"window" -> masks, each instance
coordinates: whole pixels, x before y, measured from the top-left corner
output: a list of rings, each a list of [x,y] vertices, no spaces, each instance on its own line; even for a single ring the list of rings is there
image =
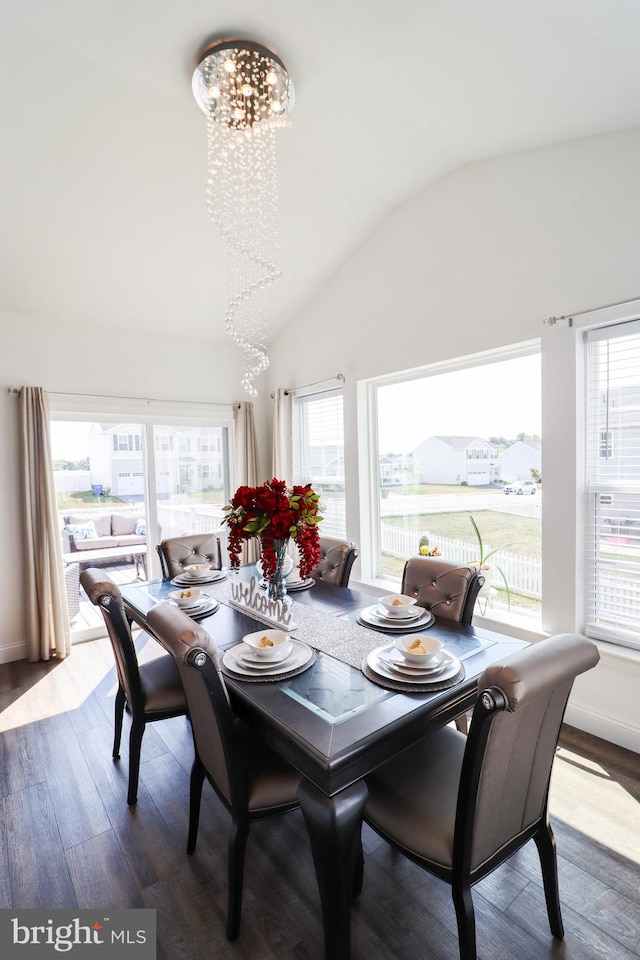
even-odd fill
[[[169,452],[173,451],[173,436],[166,434],[155,434],[155,448],[157,452]]]
[[[363,573],[368,579],[400,582],[404,565],[410,556],[436,549],[443,558],[459,564],[476,562],[479,553],[470,514],[480,528],[485,552],[496,549],[477,612],[522,617],[534,630],[541,613],[542,505],[541,484],[534,485],[534,496],[506,496],[507,485],[541,476],[541,381],[539,345],[524,344],[492,356],[469,357],[456,362],[375,381],[370,386],[371,422],[376,424],[376,448],[370,452],[369,474],[371,490],[371,568]],[[384,479],[372,469],[376,461],[390,464],[390,474]]]
[[[320,496],[323,519],[320,531],[327,536],[346,537],[343,396],[342,389],[325,392],[294,397],[294,482],[299,484],[310,483]]]
[[[586,631],[590,636],[640,648],[640,319],[590,331],[586,335],[587,462],[586,583]]]
[[[220,452],[220,439],[214,436],[199,436],[197,442],[198,452]]]
[[[113,450],[116,452],[127,451],[134,451],[138,452],[142,450],[141,438],[140,434],[133,435],[129,434],[113,434]]]
[[[189,453],[191,450],[191,438],[182,436],[179,439],[179,449],[178,447],[180,453]]]

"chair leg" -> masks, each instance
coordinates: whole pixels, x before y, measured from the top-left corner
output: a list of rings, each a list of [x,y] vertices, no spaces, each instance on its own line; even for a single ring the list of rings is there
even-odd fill
[[[354,863],[353,884],[352,895],[354,899],[358,897],[362,891],[363,886],[364,868],[364,858],[361,835],[360,835]]]
[[[476,939],[475,914],[470,885],[453,882],[452,887],[452,893],[457,922],[459,943],[460,960],[476,960]]]
[[[193,763],[190,780],[190,796],[189,823],[187,847],[187,855],[195,852],[198,830],[202,790],[205,774],[205,769],[197,757]]]
[[[115,700],[114,729],[114,741],[112,755],[113,760],[120,759],[120,748],[123,719],[126,697],[123,688],[119,685]]]
[[[551,826],[547,823],[543,823],[534,837],[540,860],[549,923],[552,934],[558,939],[563,939],[564,933],[559,894],[556,847],[555,840]]]
[[[244,866],[246,846],[249,833],[249,825],[246,819],[239,821],[234,817],[230,831],[228,849],[228,911],[226,936],[229,941],[235,940],[239,934],[242,904]]]
[[[458,731],[464,734],[468,734],[468,718],[466,713],[464,713],[455,718],[455,724]]]
[[[145,728],[145,722],[134,719],[131,726],[129,742],[129,780],[127,801],[128,805],[134,805],[137,801],[137,797],[141,748],[142,739]]]

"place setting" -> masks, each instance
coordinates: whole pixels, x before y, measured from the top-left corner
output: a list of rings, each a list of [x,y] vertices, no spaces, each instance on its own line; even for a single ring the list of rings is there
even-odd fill
[[[273,629],[265,629],[244,636],[241,643],[227,650],[222,657],[222,671],[235,678],[254,682],[286,679],[301,673],[313,664],[317,657],[317,652],[303,642],[293,639],[284,631]]]
[[[457,657],[445,649],[441,640],[418,634],[398,637],[391,642],[372,650],[367,656],[362,666],[362,671],[368,679],[383,686],[407,692],[432,692],[445,689],[461,681],[466,675],[464,667]]]
[[[168,595],[168,599],[179,606],[186,614],[195,619],[214,613],[219,607],[219,602],[202,591],[199,587],[192,586],[190,587],[185,587],[179,590],[171,591]]]
[[[415,598],[404,594],[394,594],[381,597],[377,603],[367,607],[357,613],[357,619],[360,624],[370,628],[385,632],[396,632],[405,633],[409,631],[426,629],[434,623],[435,618],[431,612],[418,605]]]
[[[299,568],[295,568],[289,576],[287,576],[285,583],[287,592],[293,592],[306,590],[314,586],[316,581],[313,577],[302,578],[300,577]]]
[[[212,567],[210,563],[204,563],[200,564],[192,564],[184,567],[184,572],[175,576],[170,582],[176,586],[188,586],[196,584],[208,584],[222,581],[227,579],[228,575],[226,570]]]

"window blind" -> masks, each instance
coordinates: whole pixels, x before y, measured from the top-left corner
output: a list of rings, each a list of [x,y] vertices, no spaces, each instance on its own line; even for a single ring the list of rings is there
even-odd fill
[[[294,397],[294,483],[310,483],[320,496],[323,518],[320,531],[327,536],[346,537],[343,394],[341,389]]]
[[[586,430],[587,475],[586,562],[586,632],[591,636],[640,649],[640,319],[614,326],[590,331],[586,334]]]

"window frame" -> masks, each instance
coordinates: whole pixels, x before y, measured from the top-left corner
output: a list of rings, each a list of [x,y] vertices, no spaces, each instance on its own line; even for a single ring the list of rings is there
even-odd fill
[[[606,604],[603,585],[598,586],[600,577],[606,577],[607,562],[603,555],[602,539],[604,530],[603,507],[615,508],[616,499],[624,503],[636,502],[640,514],[640,464],[633,479],[615,477],[611,472],[599,474],[603,459],[614,461],[625,452],[623,440],[615,441],[615,430],[607,426],[605,430],[595,412],[602,387],[593,353],[597,344],[608,343],[629,336],[636,336],[640,349],[640,311],[633,316],[602,324],[584,325],[583,330],[583,393],[584,413],[578,426],[582,433],[584,444],[583,482],[585,507],[582,522],[582,534],[584,538],[584,558],[581,568],[584,632],[591,638],[638,651],[640,647],[640,629],[634,632],[620,625],[616,626],[606,623]],[[624,601],[620,595],[615,601],[623,623]],[[611,526],[612,536],[616,532]],[[606,374],[608,384],[609,369]]]
[[[340,398],[341,410],[341,450],[339,442],[336,445],[336,455],[324,463],[324,467],[330,467],[333,461],[342,461],[343,469],[342,478],[342,497],[338,498],[340,503],[337,511],[342,514],[338,519],[343,522],[327,526],[328,518],[319,526],[322,535],[344,539],[347,535],[346,510],[346,497],[347,479],[345,466],[345,406],[344,385],[323,388],[312,388],[291,390],[293,403],[292,420],[293,425],[292,460],[292,473],[293,483],[314,483],[313,474],[303,476],[301,469],[301,448],[304,443],[304,437],[309,432],[301,429],[301,420],[300,411],[303,406],[336,398]],[[322,491],[314,486],[322,504]],[[326,479],[333,475],[325,471]]]
[[[490,350],[438,362],[361,381],[358,385],[358,404],[362,411],[359,421],[359,472],[361,480],[361,495],[360,502],[361,578],[363,583],[386,591],[397,588],[397,583],[382,577],[380,533],[381,516],[377,466],[380,456],[378,441],[378,392],[381,388],[501,362],[537,354],[542,361],[542,339],[533,339]],[[487,457],[470,459],[465,455],[465,462],[483,464],[488,470],[496,460],[487,447]],[[524,622],[524,629],[535,635],[537,628]],[[541,393],[541,405],[544,405],[544,392]],[[501,615],[497,614],[496,623],[500,622]],[[486,616],[487,621],[492,620],[494,616]],[[482,619],[482,614],[478,612],[478,619]]]

